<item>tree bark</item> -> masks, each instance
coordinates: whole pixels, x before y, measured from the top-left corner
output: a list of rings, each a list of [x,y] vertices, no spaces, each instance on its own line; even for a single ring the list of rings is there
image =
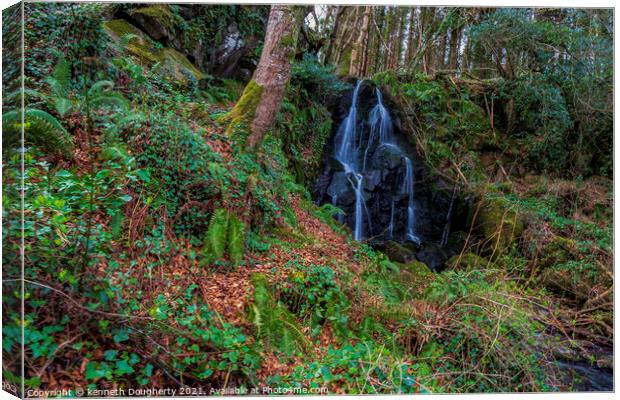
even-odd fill
[[[462,26],[453,27],[450,32],[449,56],[449,60],[448,67],[452,70],[457,70],[458,66],[459,46],[461,38]]]
[[[349,70],[349,74],[355,76],[359,76],[363,69],[363,64],[364,56],[368,43],[368,31],[370,18],[371,6],[366,6],[362,16],[361,29],[352,50]]]
[[[301,13],[299,7],[283,5],[273,5],[270,11],[262,53],[257,68],[254,73],[253,78],[246,87],[241,97],[233,109],[224,118],[230,121],[228,132],[241,123],[249,123],[249,134],[246,140],[246,145],[255,150],[261,143],[264,136],[275,120],[285,94],[285,90],[291,74],[291,60],[294,56],[298,32],[297,22]]]

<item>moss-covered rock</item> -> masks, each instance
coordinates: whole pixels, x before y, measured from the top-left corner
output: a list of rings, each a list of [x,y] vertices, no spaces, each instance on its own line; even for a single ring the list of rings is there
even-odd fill
[[[162,47],[147,36],[139,29],[123,19],[116,19],[104,22],[104,29],[116,43],[134,57],[141,65],[148,66],[152,66],[159,62],[164,67],[160,69],[167,77],[172,79],[183,86],[188,85],[191,81],[198,82],[207,76],[197,68],[189,61],[185,55],[172,48]]]
[[[512,245],[511,244],[521,236],[525,227],[524,219],[515,206],[508,203],[506,199],[498,197],[484,197],[477,205],[473,207],[469,216],[469,222],[474,225],[476,230],[483,238],[483,249],[490,254],[491,259],[495,259]]]
[[[387,255],[389,259],[395,262],[402,263],[408,263],[415,260],[414,253],[402,245],[396,242],[392,241],[388,241],[385,245],[384,253]]]
[[[420,261],[415,260],[407,263],[397,263],[400,269],[399,279],[402,284],[406,285],[412,297],[417,298],[423,294],[426,287],[434,278],[434,274],[427,265]]]
[[[139,8],[132,13],[132,17],[141,25],[150,36],[156,40],[169,39],[171,38],[177,24],[177,19],[170,9],[168,5],[162,4],[155,4]]]
[[[453,256],[447,263],[448,268],[457,269],[481,269],[486,267],[490,264],[488,260],[474,253],[465,253],[465,254]]]

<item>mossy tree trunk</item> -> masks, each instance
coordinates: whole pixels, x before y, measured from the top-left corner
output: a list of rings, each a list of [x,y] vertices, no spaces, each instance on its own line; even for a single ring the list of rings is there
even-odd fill
[[[255,149],[260,145],[264,136],[275,120],[285,94],[285,90],[291,74],[291,60],[295,52],[299,22],[303,12],[300,7],[284,5],[273,5],[270,11],[263,48],[259,63],[251,81],[247,85],[241,97],[235,106],[225,118],[230,124],[228,133],[238,124],[243,123],[248,125],[249,131],[245,141],[248,148]]]

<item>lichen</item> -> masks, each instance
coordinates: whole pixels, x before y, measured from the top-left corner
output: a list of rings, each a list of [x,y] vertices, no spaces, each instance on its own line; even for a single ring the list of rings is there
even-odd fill
[[[249,125],[254,117],[256,109],[262,96],[263,88],[256,81],[252,80],[246,85],[243,93],[238,101],[231,111],[219,118],[219,122],[229,123],[226,133],[229,136],[237,126],[242,124]]]

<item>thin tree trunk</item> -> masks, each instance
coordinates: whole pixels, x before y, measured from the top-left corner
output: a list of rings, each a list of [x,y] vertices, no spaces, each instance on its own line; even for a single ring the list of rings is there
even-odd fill
[[[334,21],[333,27],[330,33],[328,40],[328,46],[325,53],[324,64],[328,64],[332,61],[331,57],[332,57],[333,48],[336,41],[337,36],[340,24],[340,20],[345,8],[340,6],[336,6]]]
[[[359,76],[363,68],[363,58],[368,42],[367,35],[368,37],[368,31],[370,16],[370,14],[372,7],[367,5],[362,16],[361,27],[357,40],[352,49],[350,62],[349,73],[354,76]]]
[[[233,109],[224,118],[230,121],[228,133],[240,123],[249,123],[249,134],[246,141],[248,147],[255,149],[260,145],[265,134],[274,122],[280,107],[291,72],[291,59],[294,55],[298,33],[297,24],[301,11],[300,7],[281,5],[273,5],[270,11],[262,53],[256,70],[252,79],[245,88],[241,97]]]
[[[449,57],[449,61],[448,65],[449,69],[454,70],[458,69],[458,59],[459,47],[462,29],[462,26],[451,29],[450,34]]]

